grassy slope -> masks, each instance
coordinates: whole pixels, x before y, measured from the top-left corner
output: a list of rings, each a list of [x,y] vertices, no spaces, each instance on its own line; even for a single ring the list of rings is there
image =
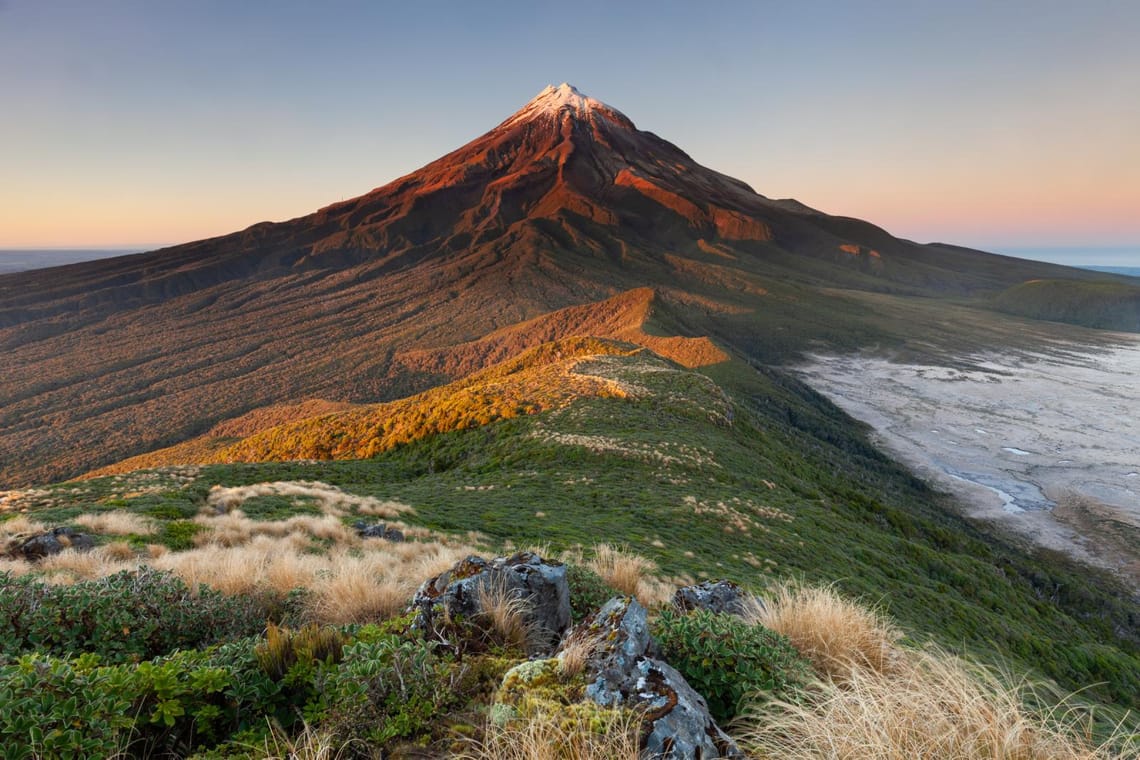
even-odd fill
[[[506,545],[548,544],[552,550],[604,541],[624,543],[657,561],[666,573],[700,578],[724,576],[758,588],[772,578],[791,574],[822,582],[836,581],[844,591],[882,602],[916,639],[931,638],[955,650],[964,648],[989,660],[1010,659],[1017,669],[1040,669],[1069,689],[1087,688],[1089,698],[1140,707],[1140,643],[1134,634],[1136,609],[1105,580],[1071,568],[1059,557],[1033,557],[949,515],[939,497],[873,449],[855,424],[822,398],[784,373],[730,361],[695,372],[644,353],[595,358],[577,369],[634,390],[627,398],[586,395],[546,412],[425,437],[391,449],[370,460],[214,465],[169,482],[139,494],[138,475],[55,485],[27,501],[44,519],[64,520],[91,509],[124,507],[162,517],[191,516],[199,509],[210,486],[302,479],[328,482],[356,494],[398,499],[416,508],[407,521],[444,531],[477,530]]]
[[[1082,325],[1094,328],[1134,332],[1140,330],[1140,287],[1124,282],[1090,282],[1054,279],[1037,279],[1016,285],[997,295],[993,302],[994,308],[1009,313],[1031,318]]]

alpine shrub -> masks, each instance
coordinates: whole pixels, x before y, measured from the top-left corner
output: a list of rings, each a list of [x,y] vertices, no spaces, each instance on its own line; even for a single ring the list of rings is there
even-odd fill
[[[610,585],[595,571],[577,564],[567,564],[567,578],[571,606],[572,622],[577,623],[600,608],[606,601],[622,594]]]
[[[122,669],[97,667],[97,658],[86,657],[74,662],[37,654],[27,654],[8,665],[0,666],[0,743],[5,760],[20,760],[47,757],[114,757],[126,746],[134,722],[129,673]]]
[[[137,661],[153,658],[181,648],[196,648],[260,631],[265,620],[257,603],[248,598],[230,597],[203,586],[194,594],[182,580],[170,574],[145,568],[66,586],[54,586],[29,576],[14,578],[0,572],[0,654],[12,657],[30,651],[62,656],[96,653],[109,663]]]
[[[785,638],[760,625],[751,625],[737,616],[700,610],[687,613],[666,610],[660,614],[653,626],[653,635],[660,646],[663,659],[679,671],[693,688],[706,699],[711,715],[719,722],[729,720],[737,715],[742,699],[760,694],[794,699],[797,690],[809,681],[809,665]]]

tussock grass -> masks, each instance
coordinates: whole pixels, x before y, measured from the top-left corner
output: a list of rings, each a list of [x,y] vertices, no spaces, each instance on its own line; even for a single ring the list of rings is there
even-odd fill
[[[37,570],[34,566],[22,559],[14,559],[0,556],[0,573],[6,573],[14,577],[18,577]]]
[[[358,543],[357,535],[335,516],[327,514],[322,516],[300,515],[277,521],[260,521],[251,519],[238,509],[219,515],[200,515],[193,520],[208,529],[193,537],[197,545],[215,544],[228,547],[237,547],[250,542],[257,536],[284,537],[295,534],[346,544]]]
[[[483,739],[468,752],[457,755],[464,760],[636,760],[639,756],[640,717],[632,713],[610,710],[600,710],[589,719],[575,719],[555,711],[535,711],[517,719],[501,725],[491,721],[487,723]]]
[[[19,515],[8,520],[0,521],[0,544],[6,547],[17,539],[24,538],[47,530],[47,526],[24,515]]]
[[[593,549],[593,556],[583,563],[604,579],[606,583],[624,594],[637,597],[642,604],[648,607],[654,606],[669,598],[673,591],[672,586],[651,576],[658,569],[656,564],[651,560],[626,549],[613,546],[609,544],[598,544]]]
[[[108,559],[125,562],[129,562],[137,558],[137,554],[134,548],[126,541],[116,541],[106,544],[99,548]]]
[[[250,499],[265,496],[285,496],[315,500],[324,513],[340,517],[348,512],[359,512],[363,514],[392,518],[403,512],[411,511],[411,507],[397,502],[348,493],[334,486],[314,481],[276,481],[233,487],[213,486],[207,498],[207,505],[217,512],[231,512]]]
[[[1026,708],[1027,703],[1059,704],[1057,697],[1042,699],[1044,689],[1024,681],[1011,686],[994,671],[962,661],[936,649],[908,653],[905,664],[889,674],[870,669],[852,669],[842,684],[830,681],[800,703],[771,702],[754,709],[737,728],[737,737],[759,758],[859,760],[1096,760],[1135,757],[1139,744],[1126,752],[1109,748],[1127,738],[1121,735],[1100,745],[1091,739],[1086,716],[1060,699],[1059,706],[1039,713]]]
[[[899,664],[900,654],[897,644],[902,634],[878,611],[845,599],[831,586],[816,587],[789,581],[775,587],[766,594],[764,606],[752,604],[747,611],[750,622],[759,623],[787,637],[795,648],[810,661],[814,669],[821,677],[841,682],[848,680],[854,672],[866,670],[881,674],[892,672]]]
[[[343,757],[360,757],[357,752],[348,753],[348,746],[338,744],[329,733],[324,732],[304,722],[302,730],[293,737],[277,725],[270,723],[270,733],[258,751],[263,753],[264,760],[338,760]],[[378,749],[374,757],[381,757]]]
[[[93,533],[105,535],[151,535],[157,532],[157,527],[151,518],[124,510],[116,510],[108,512],[83,514],[75,518],[72,522],[87,529]]]
[[[73,549],[66,549],[56,554],[43,558],[33,568],[44,575],[45,579],[52,583],[61,584],[70,584],[78,581],[94,579],[137,567],[138,563],[132,560],[134,555],[132,550],[130,558],[124,559],[120,546],[115,545],[111,547],[100,546],[88,551],[77,551]]]
[[[499,578],[478,587],[477,598],[481,617],[486,623],[490,633],[498,644],[525,649],[534,642],[536,633],[526,618],[529,605],[527,599],[514,592]]]
[[[601,644],[597,636],[589,634],[586,628],[580,628],[571,632],[562,645],[558,655],[561,671],[568,678],[572,678],[582,672]]]
[[[402,612],[419,582],[416,578],[397,572],[393,573],[389,556],[377,553],[359,557],[339,553],[331,559],[329,570],[320,574],[309,587],[314,594],[308,607],[310,619],[332,624],[360,623],[390,618]]]
[[[361,548],[335,546],[324,555],[305,551],[312,546],[307,536],[296,532],[281,536],[259,535],[238,546],[209,543],[184,552],[171,552],[152,559],[150,565],[173,572],[193,587],[203,583],[229,594],[245,594],[268,590],[282,595],[300,586],[310,590],[306,610],[307,617],[314,622],[334,624],[358,623],[390,617],[402,611],[415,589],[425,578],[443,571],[475,550],[470,546],[420,542],[389,544],[381,542],[363,542]]]

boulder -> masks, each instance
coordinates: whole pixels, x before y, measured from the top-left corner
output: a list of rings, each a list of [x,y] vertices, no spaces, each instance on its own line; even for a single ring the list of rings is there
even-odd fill
[[[711,612],[744,616],[748,597],[738,585],[729,580],[717,580],[684,587],[677,590],[672,600],[673,606],[680,611],[685,612],[699,609]],[[754,598],[754,603],[762,604],[759,599]]]
[[[655,658],[656,648],[649,632],[646,610],[634,598],[613,598],[568,637],[561,650],[586,643],[592,648],[586,667],[587,681],[586,696],[600,705],[610,707],[632,707],[644,713],[642,752],[644,757],[683,760],[744,756],[731,738],[720,729],[710,715],[704,698],[691,688],[680,673],[664,662]]]
[[[405,542],[405,536],[402,531],[396,528],[387,526],[385,523],[368,524],[363,521],[357,521],[354,525],[357,535],[363,538],[380,538],[392,542]]]
[[[79,533],[68,527],[59,527],[43,533],[32,536],[18,543],[9,550],[11,555],[31,561],[35,561],[51,555],[57,554],[65,549],[70,548],[79,551],[87,551],[94,547],[95,543],[91,536],[83,533]]]
[[[481,597],[487,590],[500,590],[507,595],[525,600],[524,618],[530,630],[527,652],[532,656],[550,652],[570,625],[571,615],[566,569],[561,563],[545,560],[531,552],[522,552],[506,558],[496,558],[490,561],[477,556],[469,556],[445,572],[423,583],[414,596],[409,610],[415,613],[413,627],[450,646],[461,649],[464,643],[455,639],[464,633],[455,621],[472,621],[482,612]]]

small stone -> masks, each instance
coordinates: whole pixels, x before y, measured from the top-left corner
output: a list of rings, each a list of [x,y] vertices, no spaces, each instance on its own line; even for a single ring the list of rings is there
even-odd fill
[[[675,593],[672,602],[673,606],[680,611],[685,612],[696,610],[704,610],[715,613],[744,616],[747,605],[747,598],[743,591],[737,584],[727,580],[708,581],[678,589]],[[756,604],[762,605],[759,599],[753,598]]]

